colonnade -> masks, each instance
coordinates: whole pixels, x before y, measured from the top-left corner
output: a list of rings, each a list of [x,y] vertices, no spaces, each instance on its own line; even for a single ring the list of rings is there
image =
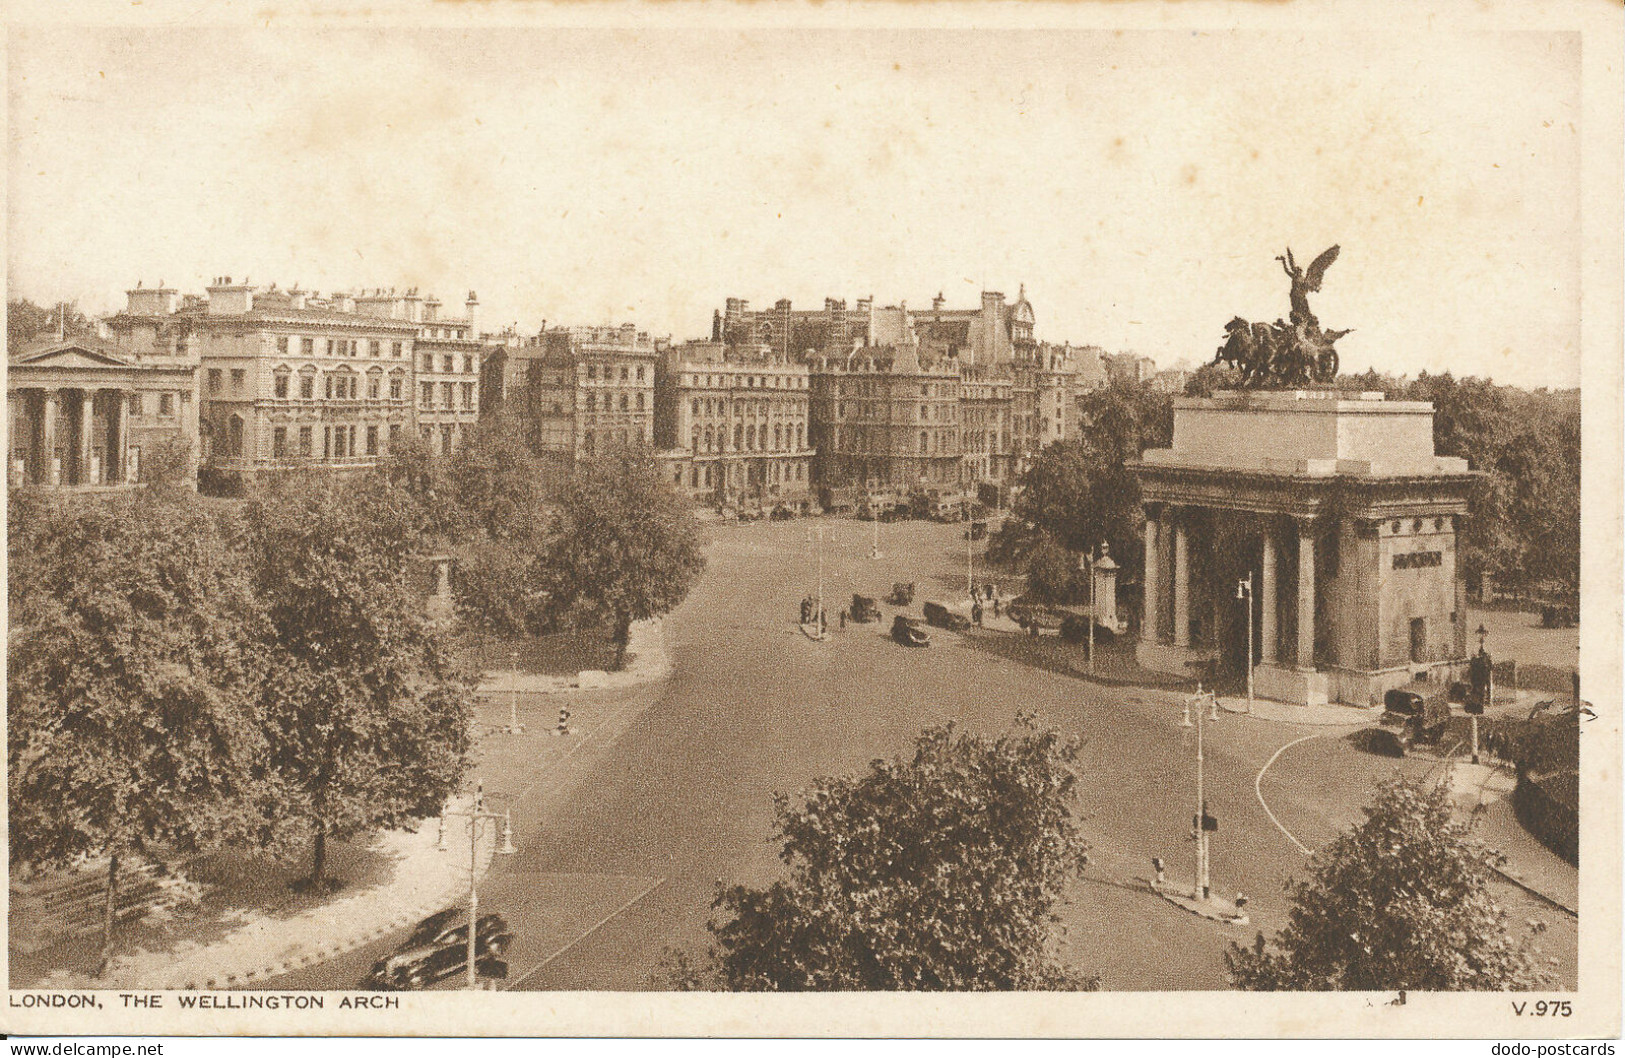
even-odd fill
[[[1167,643],[1163,628],[1164,613],[1171,614],[1171,644],[1179,649],[1191,647],[1191,509],[1165,505],[1148,515],[1144,528],[1144,564],[1142,637],[1153,643]],[[1316,575],[1314,522],[1309,519],[1295,518],[1298,563],[1297,576],[1295,667],[1300,671],[1314,671]],[[1261,551],[1259,595],[1260,617],[1258,628],[1261,664],[1275,665],[1280,659],[1278,562],[1279,530],[1268,522],[1260,528]],[[1172,583],[1164,585],[1165,548],[1172,550]]]
[[[14,480],[38,485],[82,487],[124,483],[131,472],[128,455],[129,391],[119,387],[20,387],[11,391],[11,474]],[[105,431],[101,445],[95,444],[95,423],[99,395]]]

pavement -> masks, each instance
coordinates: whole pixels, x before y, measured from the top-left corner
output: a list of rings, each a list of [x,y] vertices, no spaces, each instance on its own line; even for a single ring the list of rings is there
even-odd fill
[[[1229,713],[1246,715],[1255,720],[1313,726],[1340,726],[1355,727],[1378,723],[1382,712],[1380,708],[1363,708],[1339,704],[1315,705],[1299,705],[1258,698],[1220,696],[1218,700],[1219,707]]]

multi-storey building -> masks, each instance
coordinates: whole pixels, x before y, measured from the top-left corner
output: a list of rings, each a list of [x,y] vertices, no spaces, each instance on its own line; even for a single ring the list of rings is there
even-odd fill
[[[820,485],[883,485],[895,487],[956,487],[964,481],[959,417],[961,366],[945,358],[922,358],[918,337],[910,330],[898,345],[861,347],[849,353],[816,357],[811,366],[811,425],[817,450],[815,477]]]
[[[441,302],[432,295],[422,300],[413,288],[400,297],[391,292],[375,291],[355,297],[357,313],[409,321],[419,324],[414,343],[414,379],[415,421],[420,434],[436,455],[451,455],[478,421],[480,368],[484,347],[476,329],[477,295],[470,290],[465,301],[466,316],[462,319],[441,317]]]
[[[1017,472],[1011,418],[1013,375],[1008,369],[992,365],[963,365],[961,369],[959,414],[965,478],[967,482],[1007,483],[1013,480]]]
[[[1107,354],[1104,358],[1106,371],[1111,382],[1115,384],[1131,384],[1149,382],[1157,372],[1155,361],[1150,357],[1125,351],[1125,353]]]
[[[299,289],[259,288],[224,277],[207,287],[207,300],[188,297],[177,306],[173,289],[130,290],[127,310],[106,322],[120,345],[139,347],[161,341],[195,349],[199,362],[200,429],[204,463],[216,473],[249,475],[308,462],[343,470],[371,467],[414,423],[411,401],[414,344],[419,322],[358,312],[352,295],[336,293],[326,300]]]
[[[545,457],[565,465],[610,447],[654,444],[656,366],[662,347],[630,323],[617,327],[556,327],[517,344],[500,344],[487,354],[483,376],[486,386],[485,414],[512,413],[521,421],[534,448]]]
[[[761,504],[806,502],[810,487],[813,454],[809,432],[809,367],[764,345],[753,348],[714,341],[682,343],[664,350],[656,380],[656,444],[667,463],[672,480],[690,494],[724,503],[747,501]]]

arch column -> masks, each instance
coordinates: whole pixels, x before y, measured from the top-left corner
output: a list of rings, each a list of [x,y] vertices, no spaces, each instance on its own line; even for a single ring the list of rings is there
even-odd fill
[[[41,405],[42,422],[39,483],[58,487],[61,483],[61,466],[57,456],[56,437],[60,405],[60,391],[53,389],[42,390]]]
[[[1274,528],[1266,523],[1262,533],[1260,602],[1261,606],[1260,629],[1260,662],[1268,664],[1277,661],[1278,594],[1277,575],[1277,552]]]
[[[1187,526],[1188,510],[1181,509],[1174,520],[1173,642],[1176,647],[1188,647],[1190,643],[1190,583],[1188,530]]]
[[[1296,521],[1298,536],[1297,664],[1298,671],[1307,672],[1314,671],[1316,574],[1315,563],[1315,539],[1313,522],[1304,518]]]
[[[1159,525],[1157,515],[1148,510],[1144,528],[1144,555],[1142,601],[1141,639],[1148,642],[1160,642],[1160,556]]]
[[[80,393],[76,460],[75,485],[82,487],[94,484],[91,478],[93,451],[93,438],[94,390],[89,388],[81,388]]]

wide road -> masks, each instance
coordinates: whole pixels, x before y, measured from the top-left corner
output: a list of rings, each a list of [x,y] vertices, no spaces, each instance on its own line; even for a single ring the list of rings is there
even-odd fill
[[[922,727],[951,721],[980,734],[1002,731],[1023,711],[1085,739],[1083,802],[1095,863],[1065,910],[1066,956],[1112,989],[1223,988],[1226,946],[1285,923],[1285,878],[1304,873],[1306,858],[1268,817],[1253,792],[1256,774],[1278,748],[1317,729],[1228,716],[1208,729],[1206,768],[1209,803],[1222,825],[1213,845],[1213,884],[1223,894],[1248,893],[1254,926],[1229,928],[1198,918],[1134,887],[1155,854],[1167,860],[1173,881],[1189,880],[1195,764],[1192,732],[1179,726],[1179,698],[1168,693],[1103,687],[1008,660],[990,649],[993,631],[959,635],[936,630],[929,650],[903,649],[886,636],[893,607],[880,624],[835,626],[824,644],[805,639],[795,624],[799,599],[816,588],[817,560],[806,536],[822,526],[826,601],[833,616],[854,591],[882,597],[896,579],[918,581],[916,602],[965,596],[965,547],[960,526],[902,523],[881,528],[882,558],[872,560],[870,524],[825,519],[716,528],[707,575],[666,625],[675,672],[643,697],[623,692],[615,721],[590,748],[551,770],[544,794],[519,812],[521,853],[497,860],[482,886],[481,907],[507,913],[521,933],[506,988],[545,990],[665,988],[667,951],[704,952],[710,906],[718,884],[762,884],[783,869],[770,839],[774,793],[794,794],[818,776],[858,772],[873,759],[905,752]],[[1261,784],[1271,812],[1311,849],[1357,817],[1375,781],[1394,771],[1394,763],[1351,751],[1334,731],[1282,753]],[[348,987],[399,939],[392,936],[334,963],[271,983],[279,987]]]

